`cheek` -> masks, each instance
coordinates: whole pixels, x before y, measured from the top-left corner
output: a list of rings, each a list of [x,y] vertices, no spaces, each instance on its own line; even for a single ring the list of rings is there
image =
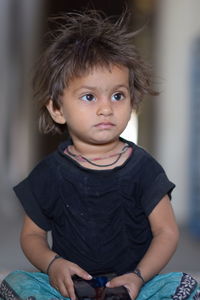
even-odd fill
[[[118,126],[119,131],[120,130],[124,130],[126,127],[130,118],[130,114],[126,111],[127,112],[123,112],[119,115],[121,116],[119,117],[117,122]]]
[[[129,120],[131,116],[132,111],[132,107],[130,105],[126,105],[128,106],[122,107],[121,108],[119,112],[124,120],[124,121],[128,119]]]
[[[121,126],[125,128],[127,125],[131,117],[132,109],[128,110],[127,110],[123,112],[121,120]]]
[[[90,122],[90,118],[86,114],[78,112],[76,110],[70,114],[67,114],[66,117],[66,122],[68,125],[69,126],[75,128],[79,128],[79,130],[83,129],[84,130],[85,125],[89,123]]]

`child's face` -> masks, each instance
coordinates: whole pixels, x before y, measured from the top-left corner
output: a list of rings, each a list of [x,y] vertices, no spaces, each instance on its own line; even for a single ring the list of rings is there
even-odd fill
[[[121,67],[113,66],[109,69],[104,67],[99,67],[95,68],[85,75],[71,80],[68,86],[63,92],[61,108],[58,110],[53,109],[51,101],[49,103],[47,107],[55,121],[62,124],[67,123],[68,130],[73,142],[83,142],[89,144],[105,144],[116,140],[125,128],[130,118],[132,109],[130,96],[129,83],[129,72],[127,68],[122,66]]]

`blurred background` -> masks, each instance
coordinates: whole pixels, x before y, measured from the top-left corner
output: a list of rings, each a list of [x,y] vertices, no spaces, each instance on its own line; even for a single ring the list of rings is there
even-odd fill
[[[176,253],[164,271],[182,271],[192,273],[199,277],[200,270],[200,140],[200,0],[194,0],[105,0],[56,0],[0,0],[0,144],[0,242],[0,275],[16,269],[32,270],[33,268],[25,258],[20,248],[19,241],[19,234],[22,222],[22,210],[11,188],[24,178],[39,160],[56,148],[57,144],[66,137],[45,136],[40,134],[37,127],[37,110],[33,98],[31,84],[34,63],[44,45],[44,36],[48,28],[47,18],[51,16],[65,11],[80,10],[87,8],[94,8],[102,10],[108,15],[119,15],[126,5],[133,12],[132,29],[137,30],[147,23],[146,27],[135,39],[135,43],[146,61],[153,65],[155,88],[160,92],[159,96],[145,99],[138,115],[133,117],[126,132],[125,136],[139,144],[152,154],[164,167],[171,181],[175,182],[177,187],[173,193],[173,205],[181,233],[180,243]]]

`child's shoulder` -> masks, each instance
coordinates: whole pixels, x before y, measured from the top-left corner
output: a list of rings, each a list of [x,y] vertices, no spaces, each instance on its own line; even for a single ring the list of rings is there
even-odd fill
[[[32,175],[39,176],[47,176],[47,177],[51,176],[55,177],[57,173],[57,171],[61,168],[59,167],[63,164],[64,150],[67,145],[70,144],[70,140],[66,140],[66,141],[59,144],[56,150],[47,155],[39,161],[37,163],[30,173],[31,177]],[[64,160],[65,163],[67,163],[67,160]]]
[[[39,161],[37,163],[31,172],[32,173],[37,173],[41,172],[43,173],[47,172],[47,173],[55,170],[56,168],[56,152],[52,152],[54,153],[51,153],[46,156]]]
[[[44,184],[45,180],[46,182],[55,181],[57,175],[57,171],[59,167],[59,164],[56,157],[57,157],[57,151],[54,151],[46,156],[36,163],[36,164],[30,172],[28,176],[28,178],[32,180],[36,180],[38,182],[41,180]]]

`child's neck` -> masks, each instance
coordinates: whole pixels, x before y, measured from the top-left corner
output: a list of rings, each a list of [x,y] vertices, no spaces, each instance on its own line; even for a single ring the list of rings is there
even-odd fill
[[[120,139],[117,139],[117,140],[104,144],[89,144],[79,141],[78,142],[73,140],[73,144],[71,148],[72,149],[74,153],[79,154],[83,156],[89,157],[91,158],[99,156],[99,157],[119,152],[122,148],[124,144]]]
[[[119,139],[116,141],[102,145],[86,145],[83,143],[76,143],[76,142],[65,150],[65,154],[76,160],[80,164],[86,168],[98,170],[112,169],[123,164],[128,158],[132,152],[132,148]]]

